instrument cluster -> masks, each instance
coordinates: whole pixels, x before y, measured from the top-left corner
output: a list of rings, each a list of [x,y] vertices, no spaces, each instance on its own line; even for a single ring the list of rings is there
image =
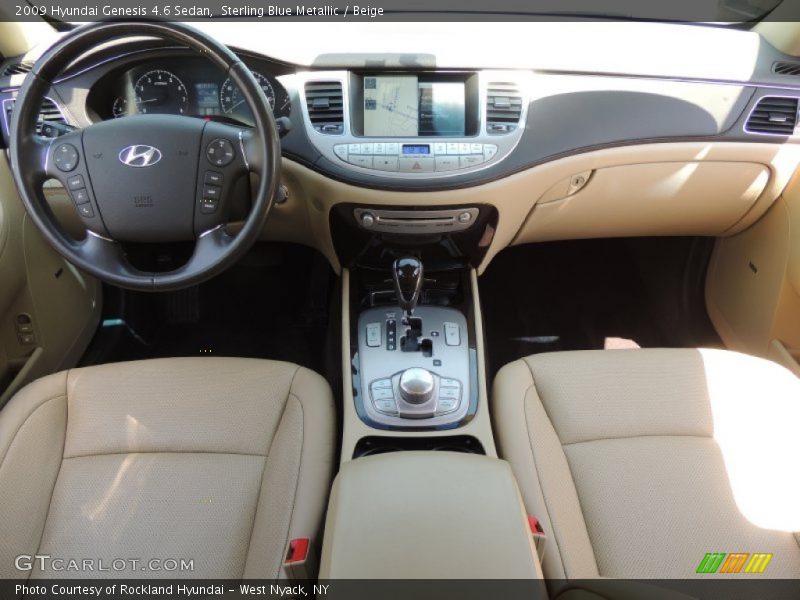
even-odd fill
[[[139,114],[173,114],[229,120],[252,126],[252,115],[239,89],[226,74],[206,60],[198,57],[180,57],[146,62],[113,76],[111,81],[101,80],[89,96],[89,106],[102,119],[118,118]],[[290,116],[292,107],[289,94],[274,74],[254,68],[252,72],[273,109],[275,118]]]

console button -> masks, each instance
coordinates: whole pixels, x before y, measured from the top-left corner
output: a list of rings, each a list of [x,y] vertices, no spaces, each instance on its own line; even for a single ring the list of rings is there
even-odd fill
[[[434,157],[404,157],[399,159],[399,170],[402,172],[418,172],[416,173],[430,172],[434,171]]]
[[[364,155],[350,155],[348,160],[351,164],[367,168],[373,168],[373,157]]]
[[[394,392],[392,388],[376,388],[371,391],[372,395],[374,401],[390,399],[393,400],[394,398]]]
[[[348,146],[345,144],[338,144],[334,146],[334,153],[341,159],[346,161],[348,156]]]
[[[53,153],[53,159],[54,163],[59,170],[63,172],[68,172],[73,170],[76,168],[79,161],[79,155],[77,149],[71,144],[65,143],[58,146]]]
[[[434,143],[432,146],[433,150],[433,153],[437,155],[443,155],[447,154],[447,144],[445,143]]]
[[[483,160],[483,155],[471,155],[463,156],[463,154],[460,158],[460,164],[461,168],[466,168],[471,167],[482,164]]]
[[[356,143],[352,143],[348,145],[348,153],[351,154],[360,154],[360,152],[361,144]]]
[[[212,141],[207,148],[206,153],[208,161],[217,166],[225,166],[231,163],[235,157],[235,153],[233,145],[229,140],[219,138]]]
[[[472,153],[471,152],[471,144],[469,143],[464,142],[458,144],[459,149],[459,153],[463,155]]]
[[[439,396],[440,400],[443,399],[460,399],[460,388],[446,387],[444,388],[440,388],[439,392]]]
[[[373,144],[371,143],[363,143],[361,144],[360,145],[360,154],[369,155],[373,154]]]
[[[460,345],[460,328],[458,324],[450,322],[444,322],[444,331],[445,341],[446,345],[451,346],[456,346]]]
[[[453,155],[457,155],[460,154],[459,149],[459,144],[457,143],[448,143],[446,144],[447,148],[447,154]]]
[[[397,407],[395,401],[392,399],[387,399],[383,400],[378,400],[373,403],[375,407],[379,412],[387,414],[397,414]]]
[[[377,155],[381,155],[385,154],[385,144],[383,143],[374,143],[373,146],[373,154]]]
[[[67,178],[67,187],[71,190],[76,190],[84,188],[85,186],[83,177],[80,175],[75,175]]]
[[[366,342],[368,347],[379,347],[381,344],[381,323],[375,322],[366,325]]]
[[[498,149],[496,145],[492,144],[485,144],[483,151],[484,160],[487,161],[494,157],[496,154]]]
[[[390,155],[395,155],[399,154],[400,148],[400,143],[385,143],[385,154]]]
[[[398,171],[399,167],[399,161],[397,156],[375,156],[373,162],[373,168],[384,171]]]
[[[437,405],[437,414],[444,414],[449,413],[455,411],[458,407],[459,403],[459,399],[445,398],[439,398]]]
[[[483,144],[479,143],[472,143],[470,146],[470,152],[473,154],[482,154],[483,152]]]
[[[221,186],[223,181],[223,174],[213,171],[206,171],[204,177],[204,183],[208,185]]]
[[[391,379],[382,379],[374,381],[371,385],[372,389],[383,388],[392,388],[392,383]]]
[[[440,388],[447,388],[452,387],[456,388],[460,387],[460,383],[457,379],[445,378],[440,378]]]
[[[459,169],[460,167],[459,156],[435,156],[435,171],[447,171]]]

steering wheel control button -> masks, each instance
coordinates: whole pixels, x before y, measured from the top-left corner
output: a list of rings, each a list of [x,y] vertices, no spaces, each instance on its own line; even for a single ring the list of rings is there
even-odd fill
[[[220,173],[213,171],[205,171],[204,182],[207,185],[221,186],[224,178],[222,173]]]
[[[207,147],[206,154],[208,161],[215,166],[223,167],[228,165],[232,162],[236,156],[232,142],[225,139],[220,138],[212,141]]]
[[[77,190],[85,187],[84,180],[82,175],[75,175],[67,178],[67,185],[68,189],[73,190]]]
[[[203,198],[206,200],[212,200],[216,201],[220,199],[221,191],[221,187],[214,185],[204,185],[203,192]]]
[[[368,347],[377,347],[381,346],[381,324],[377,322],[367,324],[366,329],[366,342]]]
[[[89,202],[89,197],[88,193],[86,189],[79,189],[71,191],[72,197],[76,205],[81,205]]]
[[[446,322],[444,324],[444,330],[445,342],[447,346],[460,346],[460,329],[458,323]]]
[[[87,202],[87,203],[79,205],[77,208],[80,215],[85,218],[90,218],[94,217],[94,212],[91,204]]]
[[[73,170],[77,167],[79,160],[78,150],[71,144],[67,143],[63,143],[56,148],[53,154],[53,162],[60,171],[65,172],[69,172]]]
[[[212,214],[216,212],[219,204],[217,200],[204,199],[201,204],[200,210],[201,214]]]

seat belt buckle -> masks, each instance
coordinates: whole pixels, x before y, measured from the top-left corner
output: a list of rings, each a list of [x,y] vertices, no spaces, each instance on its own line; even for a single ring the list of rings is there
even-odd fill
[[[315,578],[317,573],[317,563],[316,556],[313,550],[310,538],[296,538],[288,541],[284,555],[283,569],[288,579],[297,580],[311,580]]]
[[[545,543],[547,538],[540,522],[536,516],[528,515],[527,519],[529,528],[534,541],[534,545],[540,562],[543,560]]]

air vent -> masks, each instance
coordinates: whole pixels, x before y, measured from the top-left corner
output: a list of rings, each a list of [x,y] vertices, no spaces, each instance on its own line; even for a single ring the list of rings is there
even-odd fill
[[[36,130],[40,134],[46,137],[53,138],[70,129],[71,129],[58,106],[49,98],[45,98],[42,104]],[[10,128],[11,119],[15,101],[7,99],[4,103],[6,122]]]
[[[486,111],[487,133],[492,134],[501,134],[508,133],[516,129],[521,118],[523,102],[521,94],[516,84],[505,82],[495,82],[488,85],[486,104]]]
[[[25,74],[30,72],[33,66],[29,63],[21,62],[9,64],[3,69],[2,76],[6,77],[21,74]]]
[[[315,82],[306,82],[305,86],[306,104],[310,120],[315,130],[323,134],[340,135],[344,133],[343,95],[341,82],[335,81]]]
[[[747,132],[784,136],[793,135],[797,124],[798,108],[798,98],[767,96],[760,99],[748,118],[745,128]]]
[[[773,72],[781,75],[796,76],[800,76],[800,63],[796,62],[790,62],[780,61],[773,64]]]

